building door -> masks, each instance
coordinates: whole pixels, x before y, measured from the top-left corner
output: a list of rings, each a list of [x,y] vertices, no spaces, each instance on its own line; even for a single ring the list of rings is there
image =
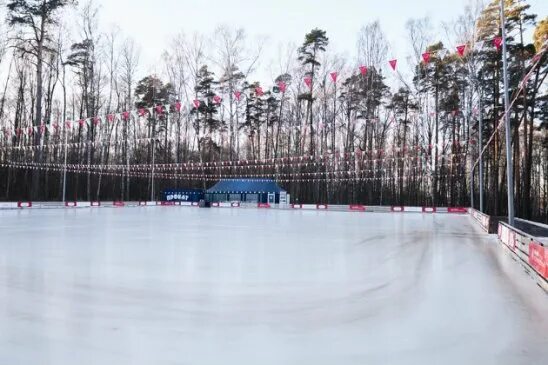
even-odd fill
[[[268,193],[268,203],[271,204],[275,204],[275,193]]]
[[[279,203],[280,205],[284,205],[288,204],[287,199],[288,194],[285,192],[280,192]]]

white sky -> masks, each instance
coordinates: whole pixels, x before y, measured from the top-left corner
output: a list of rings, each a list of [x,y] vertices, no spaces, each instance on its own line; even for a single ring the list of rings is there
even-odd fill
[[[110,24],[118,24],[124,35],[133,37],[141,47],[140,74],[155,72],[162,51],[167,48],[171,38],[183,30],[187,35],[196,32],[211,34],[217,25],[224,24],[234,27],[243,27],[250,38],[261,36],[268,36],[268,45],[265,49],[257,78],[266,83],[270,82],[270,74],[267,70],[271,60],[276,58],[279,44],[290,42],[299,44],[303,41],[305,33],[316,27],[325,29],[330,39],[330,51],[343,54],[353,60],[356,47],[357,33],[363,25],[378,19],[391,45],[388,57],[400,59],[400,66],[410,51],[406,44],[405,23],[410,18],[430,17],[433,25],[439,26],[442,21],[448,22],[457,18],[471,0],[268,0],[94,0],[100,7],[100,17],[103,29]],[[548,0],[527,0],[532,6],[531,11],[541,18],[548,15]],[[439,28],[432,31],[440,35],[441,40],[445,40]]]

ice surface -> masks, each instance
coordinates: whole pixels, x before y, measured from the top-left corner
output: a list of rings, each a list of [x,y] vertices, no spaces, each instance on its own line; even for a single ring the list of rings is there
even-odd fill
[[[299,364],[546,364],[548,359],[548,297],[498,245],[495,240],[474,227],[470,217],[455,215],[358,213],[240,209],[206,209],[171,207],[0,211],[0,365],[25,364],[156,364]]]

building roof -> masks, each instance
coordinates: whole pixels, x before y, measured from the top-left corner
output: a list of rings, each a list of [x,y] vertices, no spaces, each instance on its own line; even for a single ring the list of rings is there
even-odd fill
[[[221,180],[211,188],[205,192],[212,194],[219,193],[235,193],[233,194],[244,193],[256,194],[261,193],[276,193],[285,192],[285,190],[281,189],[274,180],[252,179],[224,179],[226,180]]]

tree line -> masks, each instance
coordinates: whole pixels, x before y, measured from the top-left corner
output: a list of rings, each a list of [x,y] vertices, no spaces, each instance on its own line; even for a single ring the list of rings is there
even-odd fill
[[[378,20],[364,25],[357,36],[355,61],[330,52],[329,32],[320,28],[309,31],[299,46],[288,44],[281,48],[272,81],[256,81],[265,43],[250,40],[243,29],[218,26],[212,36],[178,33],[162,54],[158,72],[140,78],[140,50],[136,40],[122,37],[119,29],[100,30],[99,11],[92,1],[78,5],[72,0],[10,0],[5,7],[6,26],[12,30],[0,42],[0,64],[6,70],[0,95],[0,198],[6,200],[120,200],[142,200],[159,197],[161,189],[177,187],[209,187],[219,178],[269,178],[278,180],[299,202],[356,203],[375,205],[469,206],[471,188],[478,207],[479,168],[472,169],[483,146],[484,211],[494,215],[506,214],[506,165],[504,131],[499,125],[504,109],[500,18],[498,0],[483,7],[466,7],[458,19],[441,27],[446,34],[440,38],[428,18],[410,19],[405,26],[409,47],[408,57],[389,64],[389,45]],[[548,212],[548,91],[546,87],[548,18],[539,20],[525,1],[506,0],[509,89],[513,102],[510,114],[517,217],[547,221]],[[67,10],[76,14],[78,33],[67,32]]]

